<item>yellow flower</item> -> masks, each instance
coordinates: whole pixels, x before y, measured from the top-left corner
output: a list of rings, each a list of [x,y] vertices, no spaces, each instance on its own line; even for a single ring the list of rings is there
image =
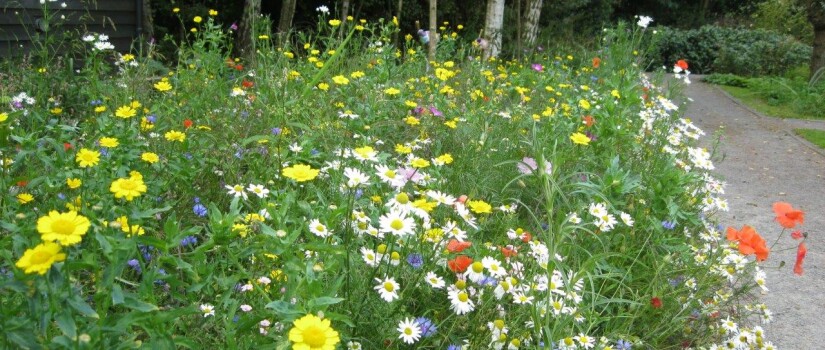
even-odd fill
[[[612,96],[618,99],[619,98],[621,98],[621,96],[619,92],[619,91],[614,89],[614,90],[611,91],[611,96]]]
[[[182,142],[186,139],[186,135],[182,132],[173,130],[172,131],[166,132],[163,136],[169,141],[175,141]]]
[[[137,110],[131,106],[126,105],[128,106],[122,106],[117,109],[115,113],[116,117],[126,118],[130,118],[135,116],[137,112]]]
[[[114,194],[115,198],[125,198],[127,202],[130,201],[139,196],[147,191],[147,187],[143,181],[142,177],[138,172],[137,176],[133,175],[127,178],[120,178],[112,182],[110,186],[110,191]]]
[[[56,211],[50,211],[48,215],[39,218],[36,225],[37,230],[41,235],[41,239],[46,242],[57,241],[60,245],[67,246],[73,245],[79,243],[90,227],[90,221],[85,217],[80,215],[75,211],[70,211],[65,213],[61,213]]]
[[[31,249],[27,249],[21,258],[16,262],[15,266],[23,270],[27,274],[31,274],[36,273],[42,275],[46,273],[55,262],[60,262],[66,260],[66,254],[61,252],[61,248],[60,245],[50,242],[44,242]]]
[[[361,71],[355,71],[350,74],[350,78],[357,79],[365,76],[365,73]]]
[[[34,200],[34,196],[32,194],[23,192],[25,193],[21,193],[16,196],[17,199],[20,204],[26,204]]]
[[[104,147],[109,148],[114,148],[118,146],[119,142],[117,138],[108,137],[104,137],[99,140],[100,147]]]
[[[83,168],[91,167],[96,165],[99,163],[100,155],[98,151],[86,149],[87,148],[83,148],[78,151],[75,159],[79,166]]]
[[[198,31],[197,28],[193,27],[191,29],[190,27],[190,32],[195,33]]]
[[[320,83],[317,85],[318,89],[319,89],[323,91],[327,91],[329,89],[329,85],[326,83]]]
[[[419,125],[420,124],[420,120],[419,119],[412,116],[409,116],[404,119],[405,123],[411,126]]]
[[[145,234],[145,232],[144,228],[139,225],[122,225],[121,227],[121,231],[125,233],[129,236],[136,235],[141,236]]]
[[[329,319],[322,319],[312,314],[307,315],[293,322],[294,327],[289,331],[288,336],[289,340],[293,343],[293,349],[300,350],[334,350],[340,341],[339,334],[331,327]]]
[[[79,188],[82,184],[82,182],[80,179],[76,178],[67,178],[66,183],[67,181],[67,186],[71,189],[75,189]]]
[[[151,130],[154,128],[154,124],[153,123],[149,121],[149,119],[145,117],[143,117],[141,118],[141,122],[140,124],[141,130],[146,131]]]
[[[579,101],[579,106],[584,109],[587,110],[589,110],[591,107],[591,103],[590,105],[589,101],[583,99]]]
[[[152,152],[145,152],[141,154],[141,159],[151,164],[153,164],[159,161],[159,156],[156,154]]]
[[[101,113],[107,110],[107,107],[102,105],[94,108],[94,112],[99,113]]]
[[[291,52],[288,51],[283,53],[284,56],[290,59],[294,58],[294,54]]]
[[[446,154],[444,154],[436,158],[436,163],[445,164],[451,164],[453,161],[454,160],[450,153]]]
[[[201,23],[202,21],[202,17],[200,16],[195,16],[193,19],[194,22],[197,23]]]
[[[409,146],[401,144],[396,144],[395,149],[396,152],[400,154],[408,154],[412,152],[412,148]]]
[[[391,87],[384,90],[384,93],[388,95],[396,95],[400,93],[400,90],[396,88]]]
[[[416,156],[416,158],[412,160],[410,164],[414,168],[425,168],[429,166],[430,162],[422,158],[417,158]]]
[[[472,200],[467,202],[468,205],[471,210],[472,211],[478,214],[486,213],[488,214],[492,212],[492,208],[491,205],[482,200]]]
[[[179,13],[180,11],[181,10],[177,7],[176,7],[174,8],[173,9],[173,13]]]
[[[7,120],[8,118],[8,114],[6,113],[0,113],[0,122],[3,122]]]
[[[172,89],[172,85],[165,79],[164,79],[153,85],[156,90],[163,92],[168,91]]]
[[[349,82],[349,80],[345,77],[343,75],[339,75],[332,78],[333,82],[338,85],[347,85]]]
[[[319,174],[319,170],[310,168],[310,166],[302,164],[297,164],[291,167],[283,168],[282,175],[286,177],[294,180],[298,182],[302,182],[312,180],[316,178]]]
[[[577,132],[570,136],[571,141],[576,144],[584,145],[588,145],[591,140],[587,135]]]
[[[216,16],[218,15],[218,11],[213,9],[210,9],[208,13],[209,13],[210,16]]]
[[[243,238],[245,238],[247,235],[249,231],[249,227],[247,225],[238,223],[239,224],[234,224],[232,228],[232,232],[237,234]]]
[[[56,107],[52,109],[49,111],[53,114],[58,115],[62,114],[63,110],[63,109],[59,107]]]
[[[336,27],[340,25],[341,23],[341,21],[337,19],[332,19],[327,22],[333,27]]]

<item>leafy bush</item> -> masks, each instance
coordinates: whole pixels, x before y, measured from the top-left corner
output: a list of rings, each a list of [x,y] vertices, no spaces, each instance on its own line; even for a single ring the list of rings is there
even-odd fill
[[[811,54],[811,47],[801,43],[790,36],[760,29],[754,30],[713,26],[704,26],[698,29],[688,30],[659,27],[659,39],[657,47],[652,56],[654,66],[670,66],[679,59],[685,59],[689,62],[692,72],[701,74],[718,73],[729,73],[748,76],[761,75],[779,75],[796,66],[807,63]]]
[[[715,73],[707,76],[703,78],[703,81],[712,84],[740,87],[747,87],[749,82],[748,78],[747,78],[732,74],[721,74]]]
[[[788,74],[783,77],[745,77],[729,74],[712,74],[704,78],[707,83],[745,88],[748,93],[756,96],[767,105],[781,108],[782,110],[762,111],[769,115],[779,113],[778,117],[785,117],[811,119],[825,119],[825,83],[808,82],[806,71],[802,70],[802,74]]]

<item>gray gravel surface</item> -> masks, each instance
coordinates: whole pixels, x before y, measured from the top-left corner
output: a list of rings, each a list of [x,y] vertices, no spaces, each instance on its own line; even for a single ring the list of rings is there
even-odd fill
[[[774,314],[773,322],[764,326],[767,338],[780,349],[825,349],[825,232],[825,152],[794,134],[793,128],[803,127],[825,130],[825,122],[776,119],[760,115],[744,106],[718,88],[696,80],[684,90],[690,101],[685,114],[707,133],[706,142],[710,142],[712,134],[721,130],[722,141],[718,150],[719,159],[714,159],[717,176],[727,182],[726,195],[731,210],[720,217],[722,225],[740,227],[745,224],[751,225],[771,244],[778,238],[782,229],[774,220],[772,204],[777,201],[785,201],[806,212],[803,229],[809,233],[807,257],[804,264],[804,276],[795,276],[792,271],[796,256],[796,241],[792,240],[787,232],[781,237],[763,266],[767,273],[769,292],[762,298]],[[786,266],[777,268],[783,260]]]

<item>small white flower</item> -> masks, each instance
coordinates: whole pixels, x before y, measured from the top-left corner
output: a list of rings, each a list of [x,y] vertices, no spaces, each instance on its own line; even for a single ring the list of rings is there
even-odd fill
[[[250,305],[244,304],[240,306],[240,310],[242,310],[244,312],[249,312],[253,309],[252,308]]]
[[[318,7],[317,6],[316,11],[326,15],[327,14],[329,13],[329,9],[327,6],[323,5],[322,5]]]
[[[324,238],[331,236],[332,232],[323,224],[317,219],[313,219],[309,224],[309,231],[319,237]]]
[[[215,307],[210,304],[201,304],[200,307],[201,312],[203,313],[203,317],[207,317],[216,315],[215,314],[215,309],[213,308]]]
[[[264,276],[257,278],[257,282],[260,284],[267,285],[271,283],[271,279],[265,276]]]
[[[375,279],[378,284],[374,288],[379,294],[386,302],[391,302],[394,300],[399,298],[398,291],[400,288],[400,286],[393,278],[387,277],[383,280],[377,278]]]
[[[401,339],[407,344],[412,344],[419,340],[422,332],[419,324],[413,319],[407,318],[399,323],[397,330],[400,332],[399,339]]]
[[[270,191],[263,186],[264,185],[255,184],[251,184],[247,187],[247,191],[251,192],[256,195],[260,198],[266,198],[270,192]]]
[[[647,28],[649,25],[653,20],[651,17],[647,16],[638,16],[638,18],[637,25],[638,25],[643,28]]]
[[[445,282],[443,278],[439,276],[435,273],[435,272],[429,271],[425,277],[426,282],[433,288],[437,289],[441,289],[445,286]]]
[[[624,224],[628,226],[632,226],[634,225],[634,221],[630,215],[624,212],[620,212],[620,217]]]

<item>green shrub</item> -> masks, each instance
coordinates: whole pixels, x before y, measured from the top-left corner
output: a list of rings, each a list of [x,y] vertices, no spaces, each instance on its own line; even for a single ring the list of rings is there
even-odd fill
[[[719,26],[705,26],[692,30],[682,30],[664,27],[659,29],[660,38],[652,57],[654,66],[671,67],[679,58],[689,61],[691,72],[700,74],[717,73],[729,73],[748,76],[761,75],[779,75],[792,68],[808,61],[811,54],[811,47],[796,40],[790,36],[760,29],[754,30],[717,27]]]

